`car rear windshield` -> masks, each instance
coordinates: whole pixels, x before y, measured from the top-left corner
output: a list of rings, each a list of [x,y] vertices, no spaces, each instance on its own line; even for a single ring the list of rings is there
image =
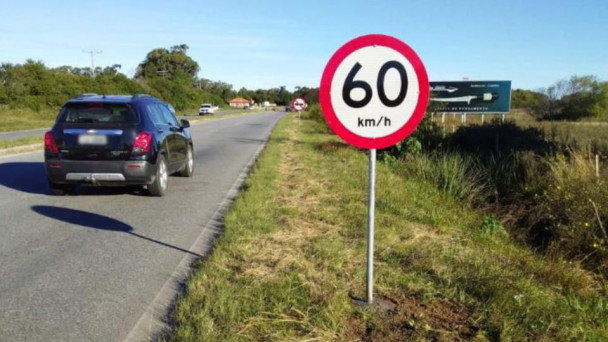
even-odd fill
[[[126,104],[96,103],[83,103],[81,104],[69,104],[64,106],[58,122],[71,123],[138,123],[138,118],[133,108]]]
[[[205,108],[209,108],[212,106],[210,105],[203,105],[201,107]]]

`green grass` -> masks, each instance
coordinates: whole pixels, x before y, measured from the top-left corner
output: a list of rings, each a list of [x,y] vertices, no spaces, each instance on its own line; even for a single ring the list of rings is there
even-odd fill
[[[0,149],[4,149],[21,146],[34,144],[39,143],[43,143],[44,141],[42,136],[29,136],[31,137],[27,137],[15,139],[0,140]]]
[[[579,150],[583,152],[592,154],[599,153],[604,161],[608,156],[608,123],[604,122],[591,122],[584,121],[580,122],[543,122],[535,124],[543,130],[547,138],[560,144],[563,148],[567,148]]]
[[[383,163],[378,163],[377,182],[375,265],[375,295],[377,300],[392,303],[392,311],[366,310],[354,304],[351,298],[362,298],[365,293],[365,249],[367,177],[367,154],[343,144],[320,123],[305,118],[300,127],[293,116],[286,116],[278,125],[246,184],[245,189],[225,219],[225,231],[211,256],[199,262],[187,285],[187,293],[179,299],[175,313],[176,327],[169,339],[179,341],[255,340],[259,341],[314,340],[479,340],[599,341],[608,336],[608,305],[605,284],[575,263],[541,257],[509,239],[499,221],[474,209],[447,193],[441,192],[434,183],[415,175],[402,175]]]
[[[590,153],[598,153],[602,155],[604,159],[608,159],[608,122],[604,121],[593,121],[589,120],[573,121],[538,121],[532,116],[521,110],[514,109],[511,113],[505,115],[505,120],[514,122],[521,127],[533,127],[542,129],[547,139],[559,144],[561,148],[571,148],[580,150]],[[480,114],[468,114],[466,124],[461,123],[461,114],[454,115],[446,113],[444,123],[442,123],[441,114],[435,114],[432,120],[449,134],[463,125],[479,125],[482,123]],[[501,115],[491,115],[489,114],[485,116],[485,124],[501,120]]]
[[[48,128],[53,124],[58,112],[50,109],[40,111],[36,111],[29,109],[18,109],[0,108],[0,132],[14,131],[31,129]]]

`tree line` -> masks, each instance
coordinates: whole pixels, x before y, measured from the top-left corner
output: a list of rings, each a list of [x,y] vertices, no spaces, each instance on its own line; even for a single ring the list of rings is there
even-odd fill
[[[517,89],[512,92],[512,107],[517,108],[524,109],[537,118],[547,120],[577,120],[585,118],[589,118],[604,119],[608,118],[608,82],[602,82],[595,76],[573,76],[568,79],[561,80],[550,86],[536,91]]]
[[[303,97],[310,103],[318,103],[318,88],[296,87],[295,92],[289,92],[284,85],[269,89],[249,90],[245,88],[235,91],[231,84],[221,81],[215,81],[197,77],[200,70],[199,64],[186,54],[189,48],[185,43],[167,48],[158,48],[150,51],[139,65],[133,79],[120,72],[121,64],[115,64],[104,68],[98,67],[94,69],[65,66],[50,68],[40,61],[28,60],[22,64],[1,63],[0,68],[0,105],[8,106],[12,108],[27,108],[35,110],[46,108],[58,108],[70,98],[83,93],[116,94],[131,94],[146,93],[160,98],[181,110],[196,108],[202,103],[210,103],[224,107],[233,98],[239,96],[260,103],[267,101],[281,105],[287,105],[294,97]]]

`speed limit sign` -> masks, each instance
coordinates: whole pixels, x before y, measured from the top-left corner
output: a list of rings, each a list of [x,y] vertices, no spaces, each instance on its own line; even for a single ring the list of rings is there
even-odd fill
[[[345,141],[359,148],[378,149],[389,147],[404,139],[413,132],[422,119],[428,103],[429,95],[429,85],[428,78],[424,65],[416,53],[405,43],[395,38],[386,35],[372,34],[353,39],[337,50],[327,64],[322,76],[320,88],[320,101],[326,121],[332,130]]]
[[[373,304],[373,283],[375,188],[376,150],[392,146],[405,138],[413,132],[422,119],[429,99],[429,86],[428,77],[424,66],[417,54],[405,43],[390,36],[374,34],[358,37],[348,42],[336,51],[329,61],[323,73],[320,88],[320,102],[325,119],[334,132],[349,144],[369,150],[368,240],[367,245],[367,304]]]
[[[301,111],[306,109],[307,108],[307,104],[304,99],[298,97],[291,102],[291,107],[298,111]]]

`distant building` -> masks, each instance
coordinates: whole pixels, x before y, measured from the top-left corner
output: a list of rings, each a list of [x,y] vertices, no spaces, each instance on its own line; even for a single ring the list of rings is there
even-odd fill
[[[251,105],[251,101],[248,100],[240,97],[238,97],[229,101],[229,106],[231,107],[242,108],[247,106],[247,107]]]

